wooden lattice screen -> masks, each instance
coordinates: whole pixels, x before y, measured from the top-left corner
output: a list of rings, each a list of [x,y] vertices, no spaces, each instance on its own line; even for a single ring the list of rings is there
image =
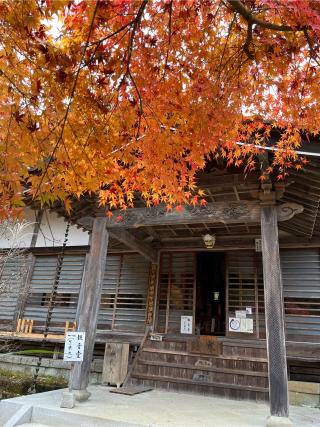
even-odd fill
[[[15,330],[17,317],[19,314],[19,305],[20,299],[24,296],[27,291],[26,284],[26,280],[31,257],[25,256],[15,256],[17,257],[5,259],[1,264],[0,262],[0,320],[1,330]]]
[[[60,332],[64,331],[66,321],[75,321],[80,287],[82,279],[85,257],[84,253],[83,255],[64,255],[57,293],[54,300],[54,306],[50,323],[49,328],[50,333]],[[56,278],[56,274],[58,259],[58,255],[37,255],[35,259],[31,280],[30,293],[25,304],[24,311],[21,317],[34,320],[34,332],[42,332],[47,316],[48,310],[48,306],[52,292],[53,285]]]
[[[281,263],[283,279],[286,328],[286,334],[288,340],[295,341],[312,341],[319,342],[320,338],[320,254],[319,249],[303,249],[299,250],[289,250],[281,251]]]
[[[161,258],[159,278],[158,308],[157,327],[158,331],[164,333],[180,333],[181,316],[194,316],[195,304],[195,278],[196,262],[195,253],[187,252],[177,253],[166,253],[162,254]]]
[[[227,253],[227,312],[228,317],[234,317],[236,311],[251,308],[252,314],[247,314],[247,318],[253,319],[254,333],[250,334],[234,333],[227,331],[227,335],[251,338],[260,338],[265,337],[264,306],[263,279],[261,254],[250,251],[237,251]]]
[[[146,306],[149,276],[150,263],[140,255],[136,254],[125,254],[113,255],[111,254],[107,256],[107,260],[102,291],[100,308],[98,316],[98,331],[105,331],[116,330],[121,331],[144,332],[146,317]]]

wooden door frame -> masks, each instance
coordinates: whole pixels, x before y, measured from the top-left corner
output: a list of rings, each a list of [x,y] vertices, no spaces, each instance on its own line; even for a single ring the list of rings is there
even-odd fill
[[[168,279],[167,295],[167,299],[165,319],[164,332],[159,332],[159,334],[163,334],[165,335],[169,334],[168,331],[169,316],[170,300],[169,290],[171,286],[171,276],[172,254],[178,252],[171,250],[163,250],[159,250],[158,255],[158,259],[157,280],[156,278],[157,286],[155,302],[154,319],[153,331],[158,332],[159,309],[160,287],[160,278],[162,262],[162,257],[165,253],[170,255],[170,273]],[[193,333],[187,336],[195,336],[195,321],[196,299],[196,269],[197,265],[196,260],[197,251],[192,250],[187,250],[179,251],[179,253],[192,253],[194,256],[194,267],[193,290],[193,305],[192,309],[193,321]],[[179,336],[183,334],[178,333]]]

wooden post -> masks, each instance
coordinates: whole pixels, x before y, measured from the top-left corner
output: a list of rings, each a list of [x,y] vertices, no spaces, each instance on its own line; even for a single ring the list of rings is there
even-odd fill
[[[277,426],[275,425],[287,426],[292,425],[288,417],[289,413],[288,388],[286,355],[284,321],[284,314],[282,288],[282,279],[280,263],[277,215],[277,209],[275,205],[262,206],[261,211],[261,227],[262,245],[263,265],[264,287],[265,309],[266,332],[269,378],[269,388],[270,410],[271,416],[268,421],[267,426]]]
[[[80,401],[87,400],[91,394],[87,390],[95,341],[98,312],[100,304],[102,285],[106,261],[108,242],[108,233],[106,227],[107,219],[102,217],[94,218],[91,239],[90,251],[87,256],[79,298],[77,317],[77,331],[86,332],[83,362],[75,362],[72,367],[70,376],[69,389],[74,392],[75,398]]]

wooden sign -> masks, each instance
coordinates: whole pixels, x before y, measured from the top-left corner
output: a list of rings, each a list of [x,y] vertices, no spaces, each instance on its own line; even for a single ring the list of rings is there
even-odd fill
[[[203,355],[205,354],[218,356],[222,354],[222,342],[218,340],[216,336],[207,336],[203,335],[187,341],[187,352],[195,354],[199,354]],[[199,360],[198,363],[202,363]]]
[[[129,349],[129,343],[125,343],[107,342],[105,346],[105,351],[103,364],[102,379],[102,384],[107,384],[116,385],[118,388],[123,383],[126,377],[128,371]]]
[[[73,362],[82,362],[83,360],[84,352],[85,336],[85,332],[67,332],[65,341],[64,354],[64,361]]]

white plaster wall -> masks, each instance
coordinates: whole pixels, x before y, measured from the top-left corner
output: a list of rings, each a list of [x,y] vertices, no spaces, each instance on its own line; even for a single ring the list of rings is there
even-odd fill
[[[54,212],[45,211],[42,218],[36,243],[36,247],[58,247],[63,245],[67,223],[64,219],[60,217]],[[30,225],[24,228],[19,236],[19,247],[30,247],[31,242],[35,225],[35,211],[27,208],[24,213],[24,218]],[[89,236],[88,232],[85,232],[72,225],[69,230],[67,246],[79,246],[88,245],[89,240]],[[0,235],[0,249],[10,248],[12,245],[12,240],[9,232],[4,236]]]
[[[43,215],[37,239],[36,243],[36,247],[53,247],[62,246],[64,241],[67,223],[64,219],[53,212],[45,211]],[[88,245],[89,240],[89,236],[88,232],[85,232],[75,226],[71,225],[69,230],[67,246],[77,246]]]

